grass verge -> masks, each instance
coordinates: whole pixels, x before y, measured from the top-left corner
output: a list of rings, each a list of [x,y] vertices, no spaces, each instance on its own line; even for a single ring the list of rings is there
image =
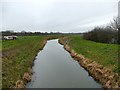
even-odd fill
[[[99,43],[83,39],[80,35],[75,35],[77,36],[72,36],[64,38],[64,43],[68,44],[68,45],[78,53],[84,55],[85,57],[95,61],[100,64],[113,70],[113,71],[118,73],[119,75],[120,73],[120,65],[118,65],[118,51],[119,53],[118,48],[119,45],[115,44],[111,44]]]
[[[3,40],[2,43],[2,88],[7,88],[15,86],[15,82],[20,79],[21,79],[23,75],[28,69],[28,67],[31,67],[34,59],[37,54],[39,50],[43,48],[43,44],[44,40],[45,40],[47,39],[43,36],[23,36],[25,37],[20,37],[16,40]]]

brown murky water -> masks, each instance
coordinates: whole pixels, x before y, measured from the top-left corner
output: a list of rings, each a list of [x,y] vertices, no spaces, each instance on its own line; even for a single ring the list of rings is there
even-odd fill
[[[79,65],[79,63],[73,59],[70,55],[63,47],[63,46],[58,43],[58,39],[54,40],[49,40],[42,51],[39,52],[37,58],[36,56],[36,60],[34,62],[33,70],[33,74],[31,82],[29,82],[26,86],[26,88],[102,88],[102,86],[98,83],[90,76],[89,75],[87,71]]]

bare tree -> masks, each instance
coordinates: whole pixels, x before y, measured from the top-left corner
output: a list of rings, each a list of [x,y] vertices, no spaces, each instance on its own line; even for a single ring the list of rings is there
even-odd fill
[[[110,27],[111,28],[114,30],[118,30],[119,26],[118,22],[119,18],[117,17],[113,19],[113,22],[111,22]]]
[[[120,30],[120,0],[118,3],[118,30]]]

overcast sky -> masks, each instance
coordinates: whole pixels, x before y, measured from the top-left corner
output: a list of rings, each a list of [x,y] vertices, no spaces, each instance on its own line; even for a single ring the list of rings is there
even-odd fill
[[[113,18],[117,16],[118,14],[118,1],[120,0],[1,0],[0,3],[0,30],[8,30],[21,31],[23,30],[28,31],[32,31],[51,32],[85,32],[90,30],[94,27],[96,26],[105,25],[111,22]]]

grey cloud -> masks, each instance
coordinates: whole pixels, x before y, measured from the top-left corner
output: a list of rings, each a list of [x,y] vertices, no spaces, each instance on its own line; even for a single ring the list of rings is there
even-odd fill
[[[5,2],[3,3],[1,2],[3,6],[2,9],[3,21],[1,22],[3,25],[3,30],[7,30],[11,29],[17,31],[27,30],[28,31],[41,31],[46,32],[46,31],[50,32],[50,31],[69,32],[82,32],[87,31],[91,29],[95,26],[100,24],[100,26],[102,21],[104,25],[106,23],[107,23],[115,16],[117,16],[117,1],[115,2],[104,2],[106,3],[100,2],[81,2],[77,3],[63,2],[58,2],[48,3],[44,5],[38,3],[34,3],[22,2],[23,3],[17,2]],[[90,25],[90,23],[92,23],[95,25]],[[105,18],[100,18],[103,17]],[[103,19],[105,20],[102,20]]]

